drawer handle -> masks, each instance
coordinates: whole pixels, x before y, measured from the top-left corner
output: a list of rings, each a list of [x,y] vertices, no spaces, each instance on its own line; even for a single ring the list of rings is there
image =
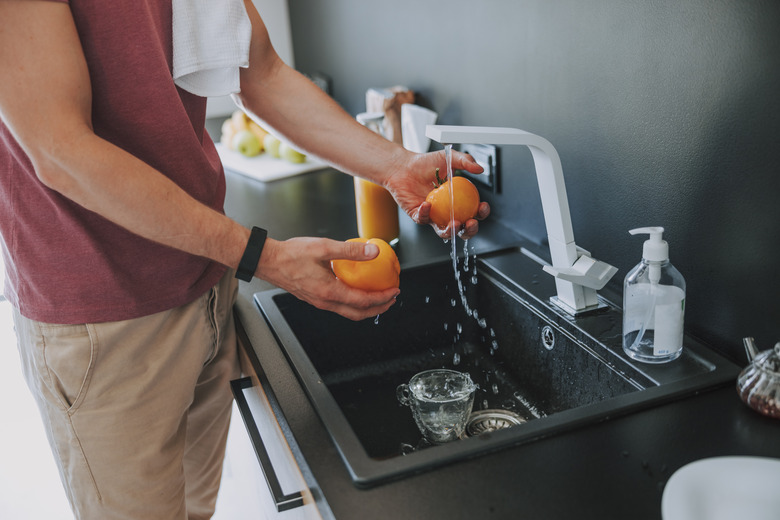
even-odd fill
[[[231,388],[237,405],[245,425],[247,429],[270,492],[274,500],[278,512],[289,510],[304,505],[303,495],[301,491],[289,494],[284,494],[273,466],[243,392],[243,390],[253,386],[251,378],[247,377],[231,381]]]

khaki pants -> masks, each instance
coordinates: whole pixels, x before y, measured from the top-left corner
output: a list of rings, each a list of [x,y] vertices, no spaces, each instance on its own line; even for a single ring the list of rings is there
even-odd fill
[[[74,513],[78,519],[191,519],[210,518],[215,506],[220,481],[232,401],[229,381],[239,376],[236,339],[232,310],[238,284],[229,270],[218,285],[189,305],[141,318],[119,322],[79,325],[52,325],[26,319],[15,312],[14,317],[25,378],[37,401],[63,483]]]

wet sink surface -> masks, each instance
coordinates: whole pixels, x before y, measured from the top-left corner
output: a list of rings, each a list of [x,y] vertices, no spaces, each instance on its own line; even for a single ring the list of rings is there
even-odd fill
[[[540,294],[547,290],[538,264],[518,252],[459,263],[461,283],[465,290],[465,303],[459,292],[451,262],[402,270],[401,294],[396,305],[376,320],[354,322],[317,309],[278,289],[255,294],[255,299],[327,429],[358,486],[369,486],[509,445],[527,442],[584,424],[650,406],[667,399],[733,380],[739,368],[686,338],[684,356],[666,367],[640,365],[624,356],[620,347],[620,311],[611,305],[596,315],[573,321],[557,314]],[[521,416],[523,424],[434,447],[423,440],[407,407],[399,405],[395,388],[418,372],[433,368],[449,368],[469,373],[478,386],[473,411],[501,409]]]

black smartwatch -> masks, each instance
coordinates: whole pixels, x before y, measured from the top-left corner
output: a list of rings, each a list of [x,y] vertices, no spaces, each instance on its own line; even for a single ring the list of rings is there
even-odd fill
[[[236,272],[235,277],[239,279],[247,282],[251,281],[253,277],[261,256],[262,252],[267,236],[267,230],[257,227],[253,227],[245,250]]]

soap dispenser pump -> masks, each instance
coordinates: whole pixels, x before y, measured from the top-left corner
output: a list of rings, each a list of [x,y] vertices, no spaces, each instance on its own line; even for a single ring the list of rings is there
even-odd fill
[[[685,282],[683,276],[669,261],[669,245],[663,238],[664,227],[646,227],[629,230],[630,235],[649,234],[649,239],[644,242],[642,260],[626,276],[624,281],[623,348],[627,355],[634,359],[649,363],[662,363],[672,361],[681,355],[683,346],[683,327],[685,303]]]

